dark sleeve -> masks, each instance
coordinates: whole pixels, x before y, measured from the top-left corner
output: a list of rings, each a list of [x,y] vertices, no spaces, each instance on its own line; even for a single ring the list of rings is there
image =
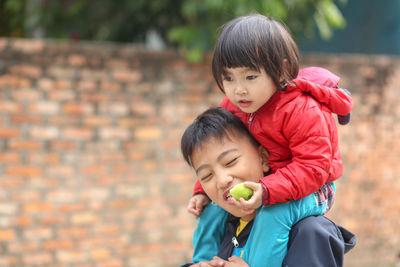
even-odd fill
[[[343,266],[344,254],[354,247],[356,242],[355,236],[351,232],[344,228],[335,224],[324,216],[310,216],[300,221],[295,225],[293,226],[289,236],[288,249],[287,254],[283,262],[282,266],[287,267],[295,266],[298,267],[332,267]]]

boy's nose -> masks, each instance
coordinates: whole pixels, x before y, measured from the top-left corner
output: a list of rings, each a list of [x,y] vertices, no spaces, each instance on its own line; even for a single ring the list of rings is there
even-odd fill
[[[217,176],[217,184],[218,188],[223,190],[227,189],[229,185],[230,185],[233,180],[233,177],[229,175],[223,174],[221,174]]]

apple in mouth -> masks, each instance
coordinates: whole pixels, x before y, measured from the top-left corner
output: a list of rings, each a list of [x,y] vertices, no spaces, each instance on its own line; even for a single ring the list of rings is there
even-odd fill
[[[244,185],[244,183],[239,183],[241,184],[238,184],[230,190],[230,194],[234,199],[238,201],[242,198],[246,200],[250,199],[253,193],[253,190],[250,188]]]

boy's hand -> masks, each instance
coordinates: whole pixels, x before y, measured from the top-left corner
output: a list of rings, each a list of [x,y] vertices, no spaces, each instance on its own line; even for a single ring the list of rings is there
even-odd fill
[[[239,207],[245,212],[251,213],[262,205],[262,199],[263,191],[262,186],[260,183],[248,182],[249,181],[245,182],[244,181],[244,185],[252,189],[253,190],[253,194],[250,199],[246,201],[242,198],[241,197],[239,201],[235,201],[235,205]]]
[[[203,210],[204,206],[206,206],[210,201],[210,200],[207,195],[201,194],[197,194],[193,196],[192,196],[187,207],[188,212],[191,213],[197,217],[195,218],[199,217]]]

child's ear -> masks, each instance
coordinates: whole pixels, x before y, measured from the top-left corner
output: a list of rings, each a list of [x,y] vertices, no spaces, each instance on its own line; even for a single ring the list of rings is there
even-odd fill
[[[269,155],[267,149],[262,146],[258,146],[260,147],[258,148],[262,161],[263,172],[265,173],[269,172],[270,168],[268,159]]]

